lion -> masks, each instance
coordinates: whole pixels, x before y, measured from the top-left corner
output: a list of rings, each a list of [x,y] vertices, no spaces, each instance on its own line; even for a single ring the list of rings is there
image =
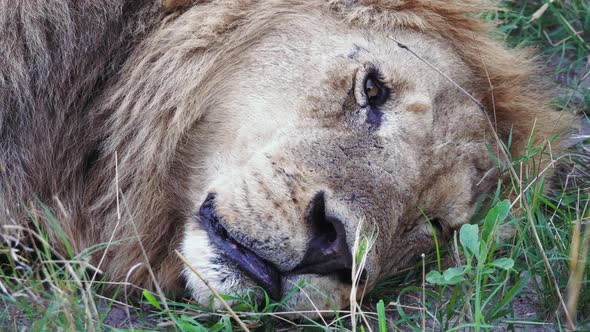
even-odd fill
[[[254,288],[277,300],[294,291],[284,304],[295,309],[346,307],[350,302],[354,274],[368,292],[379,279],[402,272],[434,248],[435,234],[441,242],[473,216],[476,205],[503,177],[490,151],[500,151],[499,137],[514,157],[560,133],[552,143],[552,153],[561,152],[560,138],[576,128],[576,117],[550,108],[550,87],[541,78],[532,51],[522,48],[508,49],[492,35],[493,26],[477,15],[491,5],[477,0],[381,0],[273,1],[269,0],[145,1],[4,0],[0,2],[0,166],[3,238],[30,239],[31,218],[40,224],[57,253],[66,256],[66,240],[77,257],[84,256],[111,281],[126,281],[141,288],[160,289],[169,296],[180,296],[187,290],[196,301],[207,304],[211,290],[192,270],[200,271],[210,286],[221,293],[231,294]],[[356,271],[359,238],[371,240],[361,271]]]

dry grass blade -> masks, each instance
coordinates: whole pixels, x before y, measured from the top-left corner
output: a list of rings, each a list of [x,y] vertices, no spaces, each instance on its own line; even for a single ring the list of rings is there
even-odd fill
[[[210,285],[208,281],[197,269],[193,267],[179,251],[175,250],[176,254],[189,269],[198,276],[214,295],[222,304],[235,321],[236,321],[243,331],[249,331],[249,329],[231,308],[228,304],[214,288]]]
[[[406,45],[400,42],[391,36],[387,36],[397,44],[397,46],[407,51],[434,70],[442,76],[457,88],[465,95],[473,101],[482,111],[485,110],[483,104],[469,93],[464,88],[449,77],[443,72],[429,62],[425,59],[416,53]]]
[[[584,220],[588,221],[590,217],[588,214],[588,204],[590,201],[587,201],[585,206],[581,214],[582,215],[574,225],[570,250],[570,258],[569,262],[570,268],[570,277],[568,281],[567,294],[567,306],[569,311],[573,313],[573,319],[575,319],[575,315],[583,282],[583,278],[587,262],[590,243],[590,228],[588,225],[584,225],[584,232],[582,232],[582,227]]]
[[[549,7],[549,4],[554,2],[556,0],[549,0],[549,2],[545,3],[531,15],[531,17],[529,21],[529,23],[534,21],[540,18],[545,12]]]
[[[167,312],[170,312],[167,302],[166,298],[151,267],[145,248],[143,244],[141,236],[138,230],[134,220],[129,212],[129,221],[132,226],[144,259],[145,261],[145,267],[149,274],[151,279],[153,280],[153,284],[160,299],[163,305]],[[121,198],[127,211],[130,211],[129,206],[122,192],[119,191],[119,194],[121,194]],[[127,274],[130,275],[130,273]]]
[[[119,196],[119,186],[118,163],[118,155],[116,150],[114,155],[115,169],[115,182],[116,198],[117,220],[110,237],[106,247],[100,259],[95,272],[92,277],[90,283],[90,287],[94,283],[97,275],[100,268],[104,262],[104,261],[112,243],[115,235],[120,225],[121,217],[120,211]]]
[[[144,264],[140,262],[131,267],[127,272],[125,279],[125,284],[129,284],[128,280],[135,270],[143,265]],[[128,320],[131,321],[131,316],[130,307],[132,306],[126,305],[125,308],[126,315]],[[128,304],[129,302],[128,288],[126,285],[124,288],[124,294],[126,303]],[[134,330],[133,326],[131,326],[131,330],[133,331]]]
[[[566,305],[560,290],[559,285],[556,278],[545,251],[541,240],[536,229],[536,225],[534,223],[532,213],[525,196],[522,184],[520,185],[521,209],[526,210],[527,217],[531,230],[540,253],[553,283],[557,295],[560,303],[564,311],[566,317],[567,323],[570,329],[574,329],[574,323],[567,306]],[[522,172],[522,163],[521,165],[521,174]]]
[[[370,236],[364,235],[365,224],[365,220],[361,219],[355,231],[355,239],[352,250],[353,254],[352,267],[351,271],[352,285],[350,295],[350,311],[352,327],[352,332],[356,331],[356,327],[357,321],[356,316],[357,312],[360,314],[361,318],[365,323],[369,331],[372,331],[367,319],[362,309],[362,300],[364,297],[365,287],[363,284],[360,303],[357,299],[358,297],[358,290],[369,253],[373,246],[376,238],[378,235],[378,227],[374,224]]]
[[[422,332],[426,331],[426,313],[427,309],[426,304],[426,269],[425,254],[423,253],[421,254],[422,264],[422,304],[423,308],[421,309],[422,323]]]
[[[301,287],[297,284],[291,281],[288,282],[300,291],[307,299],[313,308],[315,310],[311,312],[315,312],[322,321],[324,325],[328,325],[328,324],[322,315],[321,312],[309,295],[305,290],[305,289]]]

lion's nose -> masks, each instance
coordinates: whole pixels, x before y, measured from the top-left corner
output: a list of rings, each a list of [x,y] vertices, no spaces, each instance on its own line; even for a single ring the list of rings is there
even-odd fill
[[[312,230],[312,237],[310,241],[305,255],[303,259],[293,272],[302,274],[306,273],[323,274],[338,274],[342,276],[347,276],[350,280],[350,270],[352,267],[352,256],[346,240],[346,233],[343,223],[338,219],[326,214],[324,193],[320,192],[314,197],[307,210],[306,218]]]

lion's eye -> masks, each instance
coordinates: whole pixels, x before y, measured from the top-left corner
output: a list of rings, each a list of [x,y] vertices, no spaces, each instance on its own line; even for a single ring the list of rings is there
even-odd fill
[[[366,78],[364,84],[364,94],[367,99],[368,105],[374,107],[382,105],[386,101],[387,97],[387,92],[384,86],[374,74],[369,74]]]
[[[365,92],[367,96],[369,99],[373,99],[379,96],[380,92],[380,90],[377,84],[379,84],[371,79],[373,78],[368,78],[365,84]]]

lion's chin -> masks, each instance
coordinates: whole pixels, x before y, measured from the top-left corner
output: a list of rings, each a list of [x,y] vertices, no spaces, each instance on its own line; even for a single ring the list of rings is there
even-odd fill
[[[293,316],[304,316],[309,318],[313,318],[321,316],[326,317],[334,316],[337,311],[349,306],[352,293],[352,285],[342,283],[337,276],[325,276],[314,274],[309,274],[305,275],[292,275],[284,278],[284,285],[286,297],[283,302],[283,311],[290,312],[296,312]],[[357,288],[358,293],[356,297],[358,299],[363,292],[362,287]]]
[[[310,318],[316,318],[320,316],[329,317],[334,316],[337,310],[347,307],[350,303],[352,285],[343,283],[337,275],[300,274],[296,275],[280,275],[279,285],[282,285],[282,290],[275,299],[283,304],[279,310],[287,317],[294,318],[304,316]],[[186,228],[181,252],[193,268],[198,270],[205,277],[211,288],[215,289],[218,293],[238,296],[244,293],[253,291],[259,300],[263,301],[264,297],[256,281],[239,268],[230,260],[226,259],[224,250],[213,244],[208,232],[196,223],[189,223]],[[183,272],[187,288],[195,301],[203,305],[210,305],[212,296],[210,288],[186,265]],[[214,299],[214,307],[221,310],[225,309],[220,302]],[[363,294],[361,286],[357,290],[357,298]],[[230,301],[230,305],[235,304]]]
[[[333,317],[341,310],[349,306],[352,292],[352,286],[340,283],[337,277],[331,277],[316,275],[293,275],[282,277],[284,288],[283,297],[280,301],[281,305],[275,310],[275,314],[291,319],[298,319],[303,318],[316,319],[321,317],[328,318]],[[208,281],[211,287],[222,294],[228,294],[238,298],[248,292],[253,292],[255,299],[263,306],[265,302],[264,296],[258,287],[253,284],[252,279],[236,274],[227,278],[220,284],[218,279]],[[193,273],[187,270],[185,277],[193,299],[202,305],[207,306],[213,304],[213,308],[217,310],[226,310],[223,304],[211,295],[210,289]],[[359,301],[363,294],[363,287],[358,287],[356,297]],[[226,302],[231,306],[239,304],[238,300],[227,300]],[[252,299],[252,293],[247,298]]]

